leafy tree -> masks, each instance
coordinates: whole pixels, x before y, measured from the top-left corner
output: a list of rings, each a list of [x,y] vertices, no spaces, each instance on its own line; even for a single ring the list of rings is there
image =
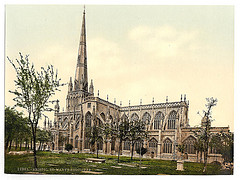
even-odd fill
[[[11,147],[12,141],[16,140],[15,141],[15,145],[16,143],[15,150],[16,148],[17,150],[18,142],[20,142],[20,151],[21,149],[22,142],[24,139],[27,144],[26,139],[29,139],[30,131],[30,127],[29,127],[27,118],[25,118],[23,117],[23,113],[21,112],[16,111],[14,108],[12,108],[5,106],[5,150],[11,150]]]
[[[197,161],[198,163],[199,151],[200,153],[200,164],[202,161],[202,156],[203,148],[203,144],[202,140],[198,135],[197,141],[195,141],[194,146],[195,151],[196,149],[197,155]]]
[[[119,121],[112,126],[113,136],[115,136],[118,140],[119,138],[118,151],[118,164],[120,160],[120,152],[122,148],[122,143],[126,138],[128,134],[129,125],[129,121],[125,119],[124,119],[120,121]]]
[[[33,64],[31,65],[29,60],[28,55],[24,58],[20,52],[20,59],[13,61],[8,57],[7,57],[9,61],[15,70],[16,71],[15,90],[13,91],[8,91],[15,95],[14,102],[15,100],[17,106],[26,110],[28,117],[28,121],[30,124],[32,133],[33,143],[34,167],[37,168],[36,145],[36,136],[37,128],[39,120],[45,111],[49,111],[54,110],[49,107],[49,98],[53,95],[55,91],[59,90],[59,87],[64,84],[60,84],[60,80],[54,70],[52,65],[48,66],[46,69],[42,67],[40,72],[37,72]]]
[[[226,162],[233,162],[234,146],[234,134],[230,132],[226,133],[221,133],[220,136],[221,134],[222,145],[220,149],[220,154],[221,152],[222,156]]]
[[[177,147],[178,152],[182,153],[181,154],[181,158],[182,160],[182,156],[185,150],[185,145],[184,144],[181,144],[177,145]]]
[[[131,161],[133,157],[134,147],[135,143],[140,139],[142,139],[147,138],[148,134],[148,132],[145,128],[146,125],[145,122],[144,122],[140,120],[135,120],[137,121],[130,121],[129,123],[129,127],[127,137],[130,139],[132,147],[131,156]]]
[[[52,134],[48,131],[44,130],[42,130],[38,128],[37,131],[36,136],[37,134],[37,138],[36,138],[39,143],[39,148],[37,149],[42,150],[42,145],[45,143],[50,141],[50,134]]]
[[[97,147],[97,159],[98,157],[99,142],[101,141],[103,133],[103,131],[102,133],[103,129],[99,127],[94,123],[94,125],[93,126],[88,128],[86,133],[86,137],[88,138],[93,151],[95,151],[95,144]]]
[[[71,144],[66,144],[65,146],[65,150],[69,151],[68,152],[73,149],[73,145]]]
[[[142,147],[140,148],[139,148],[136,150],[137,154],[141,155],[142,156],[147,153],[148,149],[147,151],[147,148]]]

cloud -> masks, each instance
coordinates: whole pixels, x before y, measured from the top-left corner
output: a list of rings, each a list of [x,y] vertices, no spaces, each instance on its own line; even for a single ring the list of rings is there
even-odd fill
[[[141,52],[145,53],[149,56],[157,58],[165,58],[174,57],[180,54],[182,54],[182,51],[192,51],[197,49],[200,47],[196,40],[197,39],[199,34],[197,31],[193,31],[189,30],[189,31],[178,30],[175,28],[170,26],[152,27],[143,26],[139,26],[134,28],[128,33],[128,38],[138,47]]]

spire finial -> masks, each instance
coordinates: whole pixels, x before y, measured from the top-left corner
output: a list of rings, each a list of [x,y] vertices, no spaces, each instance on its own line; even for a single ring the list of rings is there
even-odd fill
[[[85,15],[85,4],[84,7],[84,12],[83,12]]]

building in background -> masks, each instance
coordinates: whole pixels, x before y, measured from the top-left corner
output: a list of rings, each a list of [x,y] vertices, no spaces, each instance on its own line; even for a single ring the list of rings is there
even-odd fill
[[[55,108],[54,120],[53,124],[48,122],[48,126],[52,133],[53,137],[53,141],[50,148],[54,151],[64,151],[65,144],[68,143],[72,144],[74,152],[90,152],[90,145],[85,133],[87,128],[93,124],[93,115],[96,119],[98,124],[112,123],[124,119],[125,117],[133,121],[138,120],[146,121],[146,128],[149,132],[149,139],[144,141],[144,146],[146,146],[148,150],[146,155],[153,158],[170,159],[176,159],[177,150],[176,145],[179,144],[186,144],[186,153],[188,161],[196,161],[197,155],[194,146],[196,139],[193,132],[198,128],[194,127],[190,127],[188,118],[189,102],[186,98],[186,95],[180,97],[180,100],[175,102],[168,102],[168,96],[165,103],[155,103],[153,98],[152,104],[141,105],[131,106],[129,100],[129,106],[124,107],[116,105],[116,102],[112,103],[107,100],[99,98],[99,92],[95,96],[93,82],[92,79],[89,85],[88,78],[87,58],[86,39],[85,10],[84,9],[83,16],[82,25],[76,70],[74,79],[70,78],[68,85],[68,93],[66,99],[66,107],[65,111],[60,112],[59,102],[56,103]],[[102,139],[102,140],[99,146],[99,152],[105,154],[118,154],[118,139]],[[120,151],[122,155],[130,155],[131,149],[130,141],[127,138],[123,143]],[[213,150],[209,150],[208,162],[217,161],[223,162],[220,154],[216,154]],[[211,132],[229,132],[229,127],[212,127]]]

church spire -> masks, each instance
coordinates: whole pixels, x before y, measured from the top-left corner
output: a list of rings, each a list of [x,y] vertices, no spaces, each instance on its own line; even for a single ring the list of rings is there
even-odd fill
[[[77,64],[75,78],[74,84],[75,90],[82,90],[86,92],[88,91],[88,83],[87,66],[87,57],[86,40],[86,35],[85,18],[85,8],[84,6],[83,16],[81,33],[80,38],[80,42],[79,46]]]

